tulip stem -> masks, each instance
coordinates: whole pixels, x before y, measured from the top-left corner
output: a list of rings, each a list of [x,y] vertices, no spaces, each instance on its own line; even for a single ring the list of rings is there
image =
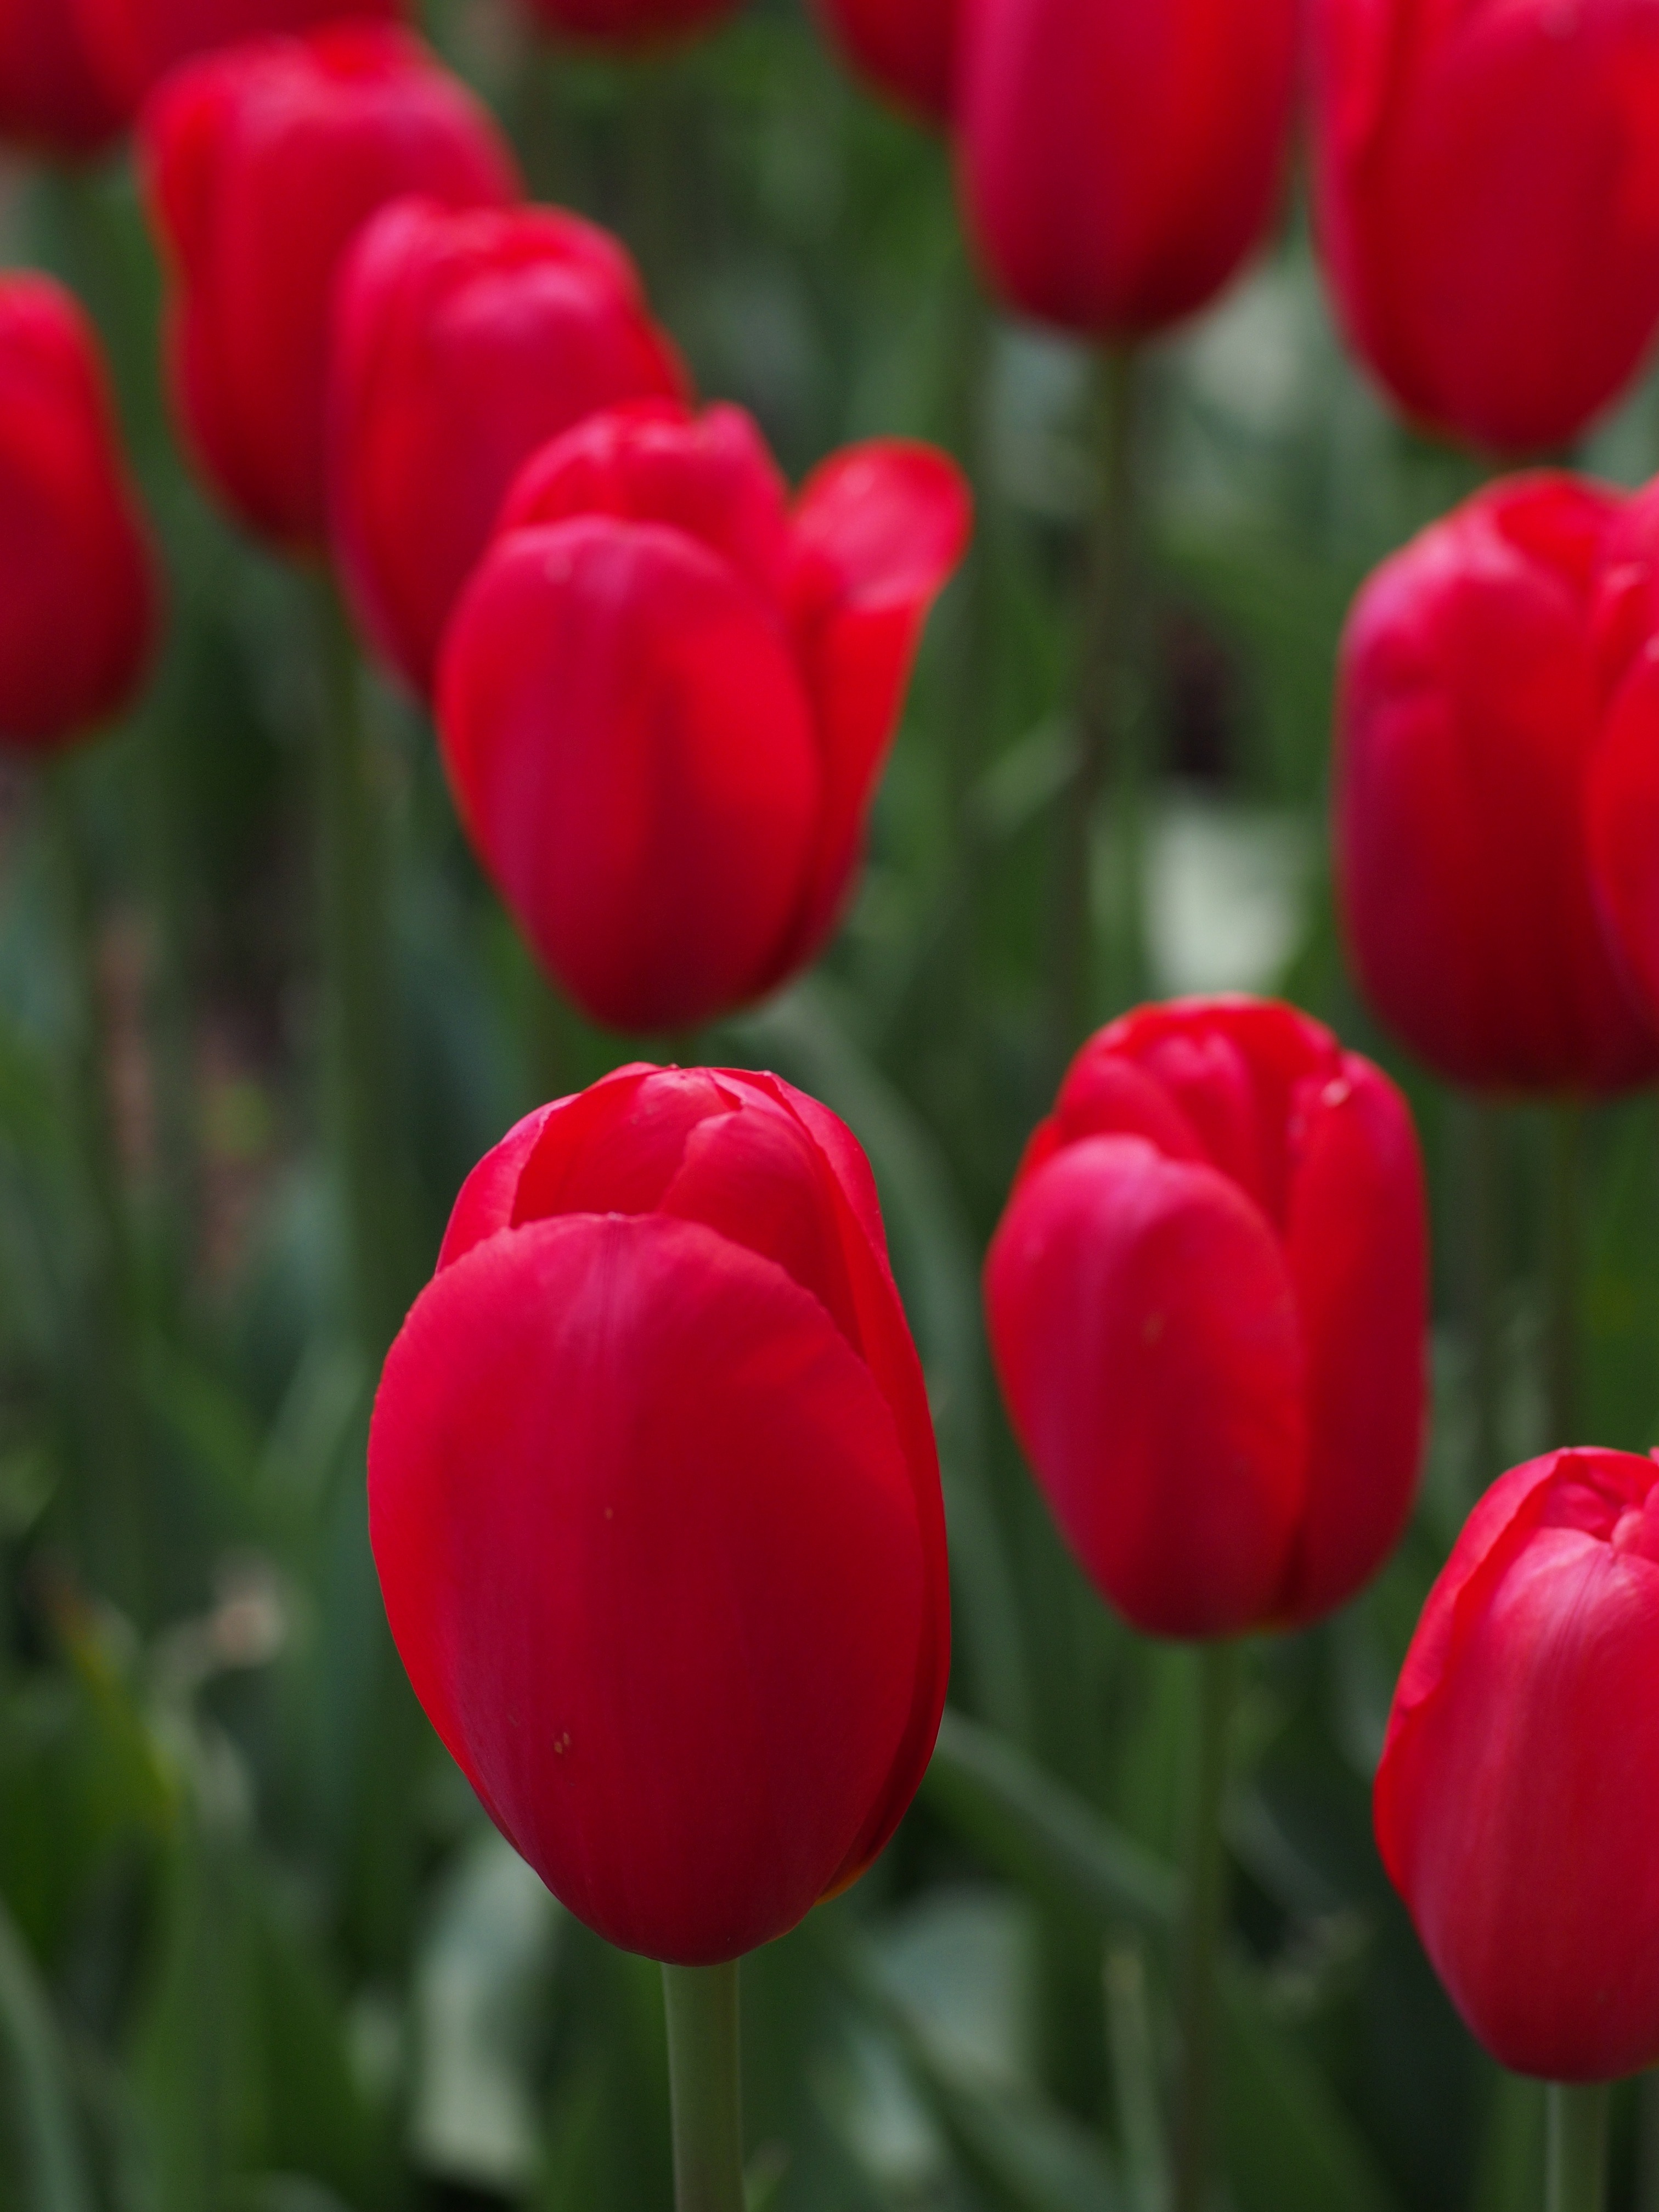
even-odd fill
[[[1504,1466],[1501,1408],[1503,1382],[1498,1315],[1499,1268],[1497,1246],[1500,1218],[1502,1129],[1499,1109],[1478,1099],[1469,1105],[1463,1218],[1467,1232],[1468,1363],[1472,1413],[1473,1497],[1480,1497],[1496,1478]]]
[[[744,2212],[744,2180],[743,2166],[738,2019],[738,1963],[705,1967],[664,1966],[672,2116],[673,2154],[677,2212]]]
[[[1200,1647],[1200,1717],[1179,1979],[1181,2068],[1176,2128],[1174,2212],[1204,2212],[1212,2187],[1216,2077],[1216,1978],[1227,1912],[1227,1867],[1222,1823],[1232,1719],[1237,1692],[1239,1652],[1236,1644],[1218,1640]]]
[[[1606,2196],[1607,2124],[1610,2095],[1608,2084],[1552,2085],[1548,2088],[1546,2212],[1603,2212]]]
[[[1547,1232],[1547,1448],[1566,1448],[1577,1442],[1578,1373],[1578,1279],[1580,1263],[1583,1157],[1583,1110],[1576,1102],[1563,1102],[1553,1109],[1550,1137],[1549,1217]]]

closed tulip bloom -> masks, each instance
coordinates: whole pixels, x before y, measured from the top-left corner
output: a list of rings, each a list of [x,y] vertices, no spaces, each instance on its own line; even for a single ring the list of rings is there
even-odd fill
[[[672,1029],[703,1021],[759,997],[811,959],[834,928],[854,877],[868,809],[896,728],[926,611],[960,556],[969,527],[968,498],[957,471],[932,449],[887,441],[844,451],[818,470],[793,505],[750,418],[726,406],[696,418],[669,403],[643,404],[592,418],[530,461],[508,498],[499,533],[463,595],[444,645],[437,710],[444,758],[462,818],[498,887],[548,968],[594,1019],[630,1030]]]
[[[1626,520],[1618,493],[1559,474],[1499,483],[1468,502],[1384,563],[1359,594],[1340,658],[1336,755],[1336,841],[1340,900],[1351,955],[1373,1008],[1439,1074],[1476,1088],[1540,1093],[1606,1093],[1646,1080],[1659,1068],[1659,1041],[1601,917],[1589,851],[1587,792],[1607,710],[1603,611]]]
[[[421,200],[388,207],[363,232],[343,270],[337,304],[332,379],[331,463],[333,543],[355,610],[386,657],[419,691],[428,690],[443,630],[520,465],[550,438],[619,400],[682,394],[685,380],[672,345],[650,319],[632,263],[617,241],[576,216],[542,206],[456,212]]]
[[[781,1934],[866,1869],[891,1836],[933,1753],[949,1669],[948,1571],[938,1467],[922,1376],[889,1269],[875,1188],[858,1144],[830,1113],[774,1077],[634,1067],[530,1116],[480,1164],[460,1193],[437,1267],[389,1356],[374,1412],[368,1462],[372,1540],[393,1634],[422,1706],[498,1826],[571,1911],[614,1944],[678,1965],[726,1961]]]
[[[118,135],[130,112],[103,79],[88,41],[85,15],[88,0],[0,0],[0,136],[56,157],[78,159],[100,153]]]
[[[828,31],[859,72],[882,92],[919,117],[942,125],[951,120],[959,22],[963,13],[963,0],[817,0],[817,9]]]
[[[1523,453],[1568,442],[1632,380],[1659,323],[1659,23],[1648,8],[1615,0],[1468,0],[1428,6],[1413,0],[1314,0],[1317,223],[1325,260],[1350,339],[1409,415],[1493,450]]]
[[[736,11],[742,0],[526,0],[532,13],[544,27],[559,36],[587,43],[624,49],[647,48],[706,30]]]
[[[368,25],[337,27],[304,38],[253,40],[183,67],[160,88],[146,109],[142,134],[151,212],[170,264],[172,371],[176,405],[195,454],[221,495],[252,530],[291,550],[318,550],[326,539],[325,419],[331,317],[338,264],[362,225],[388,200],[414,192],[459,206],[509,201],[517,189],[512,157],[487,111],[407,33]]]
[[[1651,1459],[1597,1449],[1557,1451],[1504,1475],[1477,1507],[1430,1595],[1397,1686],[1375,1790],[1376,1831],[1383,1861],[1453,2001],[1477,2039],[1511,2070],[1571,2083],[1614,2080],[1659,2062],[1659,1869],[1648,1811],[1659,1788],[1659,1708],[1645,1691],[1659,1665],[1659,1473]]]
[[[32,274],[0,276],[0,740],[35,749],[47,749],[91,732],[129,705],[146,672],[155,636],[158,595],[152,550],[121,454],[106,373],[91,325],[73,297],[52,279]]]
[[[985,1298],[995,1363],[1014,1429],[1069,1545],[1098,1589],[1139,1630],[1201,1639],[1310,1622],[1346,1601],[1382,1566],[1410,1514],[1425,1428],[1425,1197],[1409,1111],[1389,1079],[1306,1016],[1277,1003],[1232,999],[1146,1007],[1112,1024],[1083,1048],[1028,1151],[988,1259]]]
[[[405,13],[404,0],[56,0],[81,11],[103,77],[112,95],[131,112],[161,76],[180,61],[262,34],[304,33],[335,21],[354,18],[393,20]]]
[[[1088,336],[1123,338],[1154,332],[1206,304],[1230,278],[1267,231],[1285,169],[1297,57],[1297,0],[965,0],[956,100],[969,227],[995,285],[1011,303],[1031,315]]]

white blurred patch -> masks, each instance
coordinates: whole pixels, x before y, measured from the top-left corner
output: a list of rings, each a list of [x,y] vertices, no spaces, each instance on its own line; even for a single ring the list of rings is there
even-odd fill
[[[1145,884],[1146,937],[1154,989],[1161,996],[1261,990],[1274,986],[1298,945],[1304,928],[1316,857],[1316,842],[1304,817],[1279,811],[1243,807],[1188,793],[1163,799],[1149,822]]]

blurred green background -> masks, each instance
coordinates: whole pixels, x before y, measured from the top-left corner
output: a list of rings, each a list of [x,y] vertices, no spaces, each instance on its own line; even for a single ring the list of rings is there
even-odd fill
[[[126,425],[168,556],[173,621],[164,664],[134,722],[52,777],[0,767],[0,2204],[39,2212],[391,2212],[398,2207],[663,2212],[671,2197],[659,1977],[569,1921],[492,1831],[416,1711],[388,1644],[366,1540],[362,1461],[374,1372],[348,1326],[340,1215],[320,1140],[312,785],[322,696],[312,586],[240,541],[186,478],[155,375],[156,273],[124,163],[81,179],[10,166],[0,187],[4,258],[55,267],[93,307],[116,359]],[[936,1408],[952,1529],[957,1641],[951,1719],[924,1796],[878,1870],[744,1971],[753,2201],[786,2212],[1158,2212],[1171,2049],[1170,1914],[1195,1683],[1189,1656],[1133,1639],[1097,1602],[1054,1537],[997,1409],[979,1322],[977,1268],[1016,1159],[1063,1063],[1054,1007],[1057,854],[1077,753],[1069,715],[1094,489],[1087,353],[996,313],[971,274],[944,148],[860,94],[792,0],[757,0],[726,31],[671,60],[622,69],[535,46],[505,0],[454,0],[428,28],[510,125],[534,185],[621,230],[706,392],[749,404],[797,476],[836,443],[882,431],[935,437],[969,466],[981,502],[976,551],[934,617],[854,915],[821,970],[777,1002],[709,1036],[708,1058],[776,1067],[841,1111],[870,1150]],[[1472,1499],[1499,1468],[1542,1445],[1545,1121],[1504,1115],[1493,1178],[1503,1435],[1482,1444],[1468,1388],[1476,1122],[1374,1032],[1346,976],[1329,912],[1324,817],[1333,654],[1346,605],[1369,566],[1477,481],[1475,467],[1397,428],[1345,361],[1321,295],[1298,193],[1270,255],[1216,310],[1148,355],[1134,453],[1145,560],[1133,714],[1145,784],[1103,807],[1093,842],[1098,1018],[1147,993],[1281,989],[1402,1076],[1417,1108],[1436,1189],[1437,1413],[1424,1503],[1404,1551],[1370,1595],[1315,1633],[1254,1646],[1228,1808],[1236,1935],[1225,1984],[1227,2203],[1243,2212],[1528,2212],[1537,2203],[1540,2101],[1481,2059],[1441,1996],[1371,1846],[1368,1789],[1395,1675],[1424,1594]],[[397,934],[398,1084],[425,1268],[462,1175],[521,1111],[666,1043],[600,1036],[549,993],[467,854],[420,719],[388,690],[372,702]],[[1659,1133],[1650,1098],[1593,1115],[1583,1209],[1583,1439],[1645,1449],[1659,1431]],[[1614,2202],[1659,2209],[1659,2130],[1640,2086],[1620,2093]],[[1659,394],[1645,390],[1594,441],[1586,465],[1632,484],[1659,467]],[[111,1101],[123,1179],[100,1189],[84,1139],[99,1097]],[[89,1030],[76,981],[76,941],[98,969],[103,1021]]]

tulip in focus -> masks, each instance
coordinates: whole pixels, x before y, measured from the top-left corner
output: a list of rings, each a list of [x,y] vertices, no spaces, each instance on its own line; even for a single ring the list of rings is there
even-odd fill
[[[262,34],[305,33],[332,21],[351,19],[394,20],[406,12],[405,0],[53,0],[53,4],[77,9],[85,21],[88,40],[109,91],[128,113],[135,111],[156,82],[179,62]]]
[[[1559,1450],[1504,1475],[1476,1508],[1430,1595],[1399,1680],[1376,1785],[1376,1827],[1383,1861],[1452,1999],[1476,2038],[1507,2068],[1564,2083],[1608,2081],[1659,2063],[1659,1869],[1650,1814],[1659,1793],[1659,1708],[1645,1691],[1659,1665],[1659,1471],[1651,1459],[1607,1449]]]
[[[518,469],[542,445],[595,411],[637,397],[681,397],[685,380],[671,343],[652,321],[627,252],[605,232],[562,210],[539,207],[455,211],[421,200],[390,206],[365,228],[343,272],[337,312],[331,451],[334,545],[351,604],[385,656],[421,692],[429,689],[444,629],[460,590],[483,550]]]
[[[943,125],[951,120],[959,24],[963,13],[963,0],[816,0],[817,13],[832,39],[848,57],[853,67],[873,86],[922,119]]]
[[[1103,1595],[1146,1633],[1206,1639],[1311,1622],[1346,1601],[1379,1569],[1403,1529],[1414,1497],[1424,1440],[1426,1311],[1425,1198],[1419,1152],[1407,1106],[1389,1079],[1305,1015],[1281,1004],[1231,998],[1142,1008],[1110,1025],[1083,1048],[1029,1148],[987,1261],[986,1302],[994,1358],[1015,1431],[1074,1553]]]
[[[528,0],[529,9],[544,28],[562,38],[624,50],[652,47],[705,31],[734,12],[742,0]]]
[[[616,1945],[681,1966],[727,1961],[782,1934],[869,1866],[894,1832],[932,1755],[949,1671],[948,1582],[939,1477],[923,1379],[890,1271],[873,1182],[855,1139],[830,1112],[774,1077],[633,1067],[530,1116],[483,1161],[461,1191],[437,1267],[386,1363],[368,1453],[372,1540],[393,1634],[421,1703],[497,1826],[573,1912]]]
[[[387,200],[416,192],[452,205],[498,204],[516,196],[516,172],[503,138],[483,107],[409,34],[392,27],[348,25],[297,39],[258,40],[181,68],[157,93],[144,113],[143,147],[153,221],[163,243],[172,276],[171,348],[174,400],[191,447],[221,495],[253,531],[292,550],[320,549],[326,534],[325,417],[331,319],[337,265],[361,226]]]
[[[997,289],[1015,307],[1036,318],[1093,337],[1126,339],[1151,334],[1206,304],[1267,232],[1285,171],[1298,52],[1299,0],[964,0],[956,103],[969,227]]]
[[[1323,254],[1347,332],[1360,354],[1411,416],[1497,452],[1537,452],[1572,441],[1632,380],[1659,325],[1659,21],[1650,8],[1617,0],[1474,0],[1431,8],[1411,0],[1314,0],[1317,223]]]
[[[0,740],[43,751],[90,732],[128,707],[145,675],[155,639],[158,595],[153,554],[122,456],[106,372],[91,326],[70,294],[43,275],[12,274],[0,278]]]
[[[532,459],[507,499],[499,533],[460,600],[441,657],[437,714],[446,766],[464,823],[503,896],[549,969],[594,1019],[623,1029],[663,1030],[698,1024],[759,998],[809,962],[832,933],[854,882],[870,804],[894,734],[924,618],[962,552],[969,525],[967,492],[954,465],[929,448],[885,440],[838,453],[814,474],[793,505],[750,418],[724,406],[697,418],[668,403],[643,403],[592,418]]]
[[[0,0],[0,137],[63,160],[82,159],[101,153],[119,134],[130,112],[104,82],[89,42],[86,20],[87,0]]]
[[[1340,901],[1353,963],[1372,1007],[1439,1074],[1480,1090],[1605,1094],[1648,1080],[1659,1068],[1659,1036],[1609,924],[1612,901],[1659,921],[1659,845],[1642,835],[1659,817],[1659,759],[1621,697],[1653,621],[1637,556],[1651,505],[1581,479],[1547,473],[1502,483],[1478,495],[1385,562],[1358,596],[1342,647],[1336,750],[1336,839]],[[1615,856],[1602,866],[1593,846],[1592,819]]]

